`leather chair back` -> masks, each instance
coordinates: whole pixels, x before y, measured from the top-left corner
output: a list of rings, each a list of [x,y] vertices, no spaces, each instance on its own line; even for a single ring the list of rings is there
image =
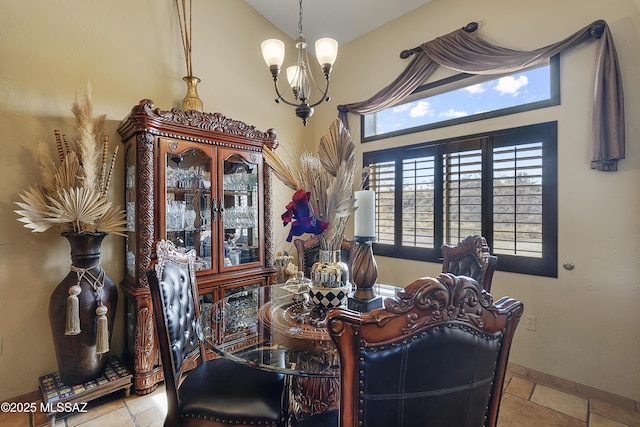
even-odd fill
[[[184,253],[177,250],[171,241],[160,240],[155,246],[157,258],[152,270],[147,273],[153,302],[155,323],[162,360],[167,394],[176,397],[180,379],[186,370],[191,369],[203,360],[204,348],[198,337],[198,319],[200,312],[199,307],[196,303],[197,288],[194,264],[196,255],[194,250]],[[178,398],[168,398],[170,404],[178,402]],[[163,310],[156,310],[159,306]]]
[[[155,324],[162,361],[168,405],[164,427],[191,426],[225,427],[230,425],[248,427],[256,425],[269,426],[286,426],[285,379],[283,374],[265,371],[222,358],[216,358],[206,361],[205,345],[200,339],[203,335],[199,325],[200,308],[197,297],[198,293],[194,264],[196,255],[194,250],[184,253],[176,249],[172,242],[161,240],[155,244],[157,261],[147,275],[153,304]]]
[[[489,293],[491,289],[492,278],[498,263],[498,257],[490,253],[490,249],[484,237],[479,235],[471,235],[466,237],[460,242],[456,246],[442,245],[441,249],[443,259],[442,272],[468,276],[479,282],[483,289]]]
[[[340,426],[392,427],[410,427],[495,426],[511,342],[517,325],[523,313],[523,304],[507,297],[495,303],[476,281],[467,277],[442,274],[438,279],[421,277],[392,299],[387,299],[383,308],[364,314],[342,309],[331,310],[327,315],[329,331],[338,348],[341,362],[341,395]]]

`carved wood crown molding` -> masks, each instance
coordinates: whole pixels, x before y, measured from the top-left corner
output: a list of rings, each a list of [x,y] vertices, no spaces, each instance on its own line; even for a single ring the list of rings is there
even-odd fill
[[[154,115],[166,121],[202,129],[242,136],[254,139],[276,139],[275,129],[270,129],[266,132],[262,132],[251,126],[241,121],[230,119],[220,113],[207,113],[191,110],[184,111],[176,108],[166,111],[161,110],[158,108],[153,109],[153,102],[149,100],[145,100],[140,103],[148,115]]]
[[[153,101],[149,99],[143,99],[139,103],[123,121],[118,128],[119,134],[126,139],[133,133],[143,131],[163,136],[183,135],[187,132],[193,141],[207,142],[215,138],[216,134],[222,139],[238,139],[244,142],[259,142],[274,150],[278,145],[277,132],[272,128],[264,132],[259,130],[255,127],[240,121],[229,118],[220,113],[208,113],[190,110],[185,111],[175,108],[168,110],[163,110],[155,107]]]

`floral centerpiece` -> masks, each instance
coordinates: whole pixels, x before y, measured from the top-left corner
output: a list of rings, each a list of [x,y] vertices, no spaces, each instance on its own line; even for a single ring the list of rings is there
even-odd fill
[[[294,191],[292,200],[286,207],[287,211],[282,215],[283,225],[292,225],[286,241],[291,242],[293,236],[299,236],[305,233],[318,235],[321,249],[329,251],[340,250],[348,218],[355,210],[354,188],[361,187],[362,177],[357,175],[355,147],[349,132],[340,119],[336,119],[331,125],[327,132],[321,138],[317,157],[306,151],[300,157],[299,162],[291,167],[287,165],[272,151],[266,146],[264,150],[265,161],[273,168],[276,177]]]
[[[76,120],[79,136],[69,139],[58,131],[54,131],[58,160],[52,160],[46,145],[40,145],[38,151],[41,182],[31,186],[20,195],[21,201],[15,203],[21,208],[15,211],[19,216],[18,220],[33,232],[42,233],[53,227],[58,228],[71,245],[71,263],[70,271],[54,290],[49,301],[49,317],[60,375],[65,384],[79,384],[95,378],[103,372],[107,359],[103,355],[109,351],[110,333],[113,329],[117,299],[117,288],[99,264],[101,243],[104,237],[110,233],[124,236],[126,231],[126,212],[108,200],[107,195],[117,155],[117,147],[112,155],[109,154],[109,137],[102,136],[105,120],[105,115],[94,117],[89,86],[86,95],[80,100],[76,99],[71,109]]]
[[[349,286],[348,267],[338,259],[340,252],[345,230],[349,217],[355,210],[354,190],[362,187],[362,174],[358,173],[355,151],[355,145],[348,130],[338,118],[331,125],[327,131],[321,138],[317,157],[305,151],[291,167],[286,164],[272,151],[264,148],[265,161],[272,167],[277,178],[294,191],[292,200],[286,207],[286,212],[282,215],[283,225],[292,225],[286,241],[291,241],[292,237],[310,233],[318,236],[321,253],[321,262],[313,266],[311,278],[315,286],[332,288]]]

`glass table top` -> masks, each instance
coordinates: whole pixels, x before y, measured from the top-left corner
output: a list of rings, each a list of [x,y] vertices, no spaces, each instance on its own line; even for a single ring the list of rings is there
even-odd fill
[[[246,289],[230,295],[216,303],[203,306],[201,310],[200,323],[201,338],[206,342],[207,347],[223,357],[245,364],[263,369],[289,374],[306,376],[339,377],[339,358],[336,348],[327,331],[325,313],[309,301],[304,288],[277,284],[269,286]],[[375,285],[376,292],[383,297],[394,296],[396,288],[386,285]]]

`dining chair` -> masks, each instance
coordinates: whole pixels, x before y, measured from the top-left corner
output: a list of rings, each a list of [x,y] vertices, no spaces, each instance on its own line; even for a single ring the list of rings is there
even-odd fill
[[[471,235],[466,237],[455,246],[446,245],[442,245],[441,250],[443,259],[442,272],[468,276],[479,282],[483,289],[490,293],[492,278],[498,263],[498,257],[490,253],[490,249],[484,237],[479,235]]]
[[[310,278],[311,269],[314,263],[318,261],[319,258],[320,246],[319,238],[315,235],[314,235],[306,239],[294,239],[294,245],[296,248],[297,254],[298,270],[304,272],[306,278]],[[351,270],[352,261],[355,255],[356,242],[344,238],[341,245],[341,261],[346,263]]]
[[[152,300],[152,304],[164,376],[168,406],[164,425],[168,427],[207,426],[213,427],[244,426],[284,426],[287,413],[284,375],[260,370],[221,358],[205,361],[205,347],[198,334],[200,309],[196,299],[198,292],[194,267],[195,251],[181,252],[169,241],[161,240],[155,246],[156,261],[154,266],[147,274]]]
[[[419,278],[394,297],[387,299],[384,307],[363,314],[345,309],[333,309],[327,315],[329,332],[337,347],[340,359],[341,388],[340,409],[302,419],[294,427],[425,427],[450,427],[454,426],[492,427],[496,425],[510,348],[515,331],[524,309],[521,302],[505,297],[494,303],[492,297],[474,280],[468,277],[444,273],[437,278]]]

